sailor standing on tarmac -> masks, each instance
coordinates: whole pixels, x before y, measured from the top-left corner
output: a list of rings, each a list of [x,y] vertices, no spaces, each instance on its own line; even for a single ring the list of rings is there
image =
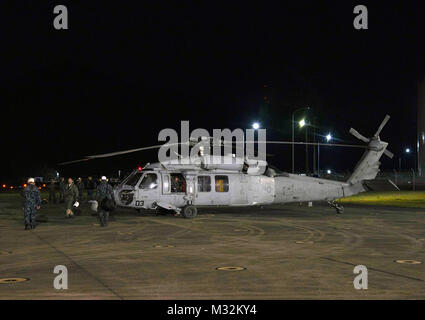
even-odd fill
[[[115,204],[113,192],[113,188],[109,185],[106,177],[102,176],[100,184],[97,187],[97,191],[96,196],[98,204],[98,216],[102,227],[107,226],[108,222],[109,214],[114,208]]]
[[[29,178],[27,182],[29,184],[23,190],[21,194],[24,198],[23,206],[24,212],[25,230],[35,229],[36,212],[40,209],[41,203],[41,199],[40,192],[35,183],[34,178]]]
[[[66,217],[70,218],[74,215],[72,210],[74,205],[78,206],[79,192],[77,187],[74,183],[72,178],[68,178],[68,183],[65,187],[64,193],[64,197],[66,208]]]

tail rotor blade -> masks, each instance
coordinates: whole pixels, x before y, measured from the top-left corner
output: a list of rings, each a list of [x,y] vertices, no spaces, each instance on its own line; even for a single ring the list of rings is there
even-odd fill
[[[393,158],[394,154],[388,150],[386,150],[385,149],[384,154],[387,156],[391,159]]]
[[[388,121],[389,121],[390,117],[389,115],[386,115],[384,119],[378,129],[376,133],[375,132],[375,137],[379,136],[379,135],[381,131]]]
[[[364,142],[368,143],[370,140],[362,135],[356,130],[352,128],[349,131],[351,134],[360,140],[364,141]]]

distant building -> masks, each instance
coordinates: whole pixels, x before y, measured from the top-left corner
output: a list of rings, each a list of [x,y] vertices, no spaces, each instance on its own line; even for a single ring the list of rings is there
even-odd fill
[[[425,79],[419,83],[418,88],[418,94],[417,117],[417,152],[418,174],[421,176],[425,176]]]

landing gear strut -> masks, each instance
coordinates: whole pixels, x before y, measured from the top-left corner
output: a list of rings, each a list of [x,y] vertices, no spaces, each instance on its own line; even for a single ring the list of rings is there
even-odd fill
[[[334,201],[328,201],[328,204],[332,207],[336,209],[337,214],[342,214],[344,212],[344,208],[343,206],[339,204]]]

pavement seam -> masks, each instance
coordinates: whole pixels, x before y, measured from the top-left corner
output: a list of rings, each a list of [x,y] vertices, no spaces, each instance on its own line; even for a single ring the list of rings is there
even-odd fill
[[[370,270],[383,273],[390,275],[401,277],[407,279],[423,282],[425,282],[425,280],[423,279],[413,277],[400,274],[387,271],[371,267],[367,267],[368,270]],[[335,262],[352,266],[356,266],[357,265],[349,262],[341,261],[326,257],[322,257],[321,259],[323,259]]]

